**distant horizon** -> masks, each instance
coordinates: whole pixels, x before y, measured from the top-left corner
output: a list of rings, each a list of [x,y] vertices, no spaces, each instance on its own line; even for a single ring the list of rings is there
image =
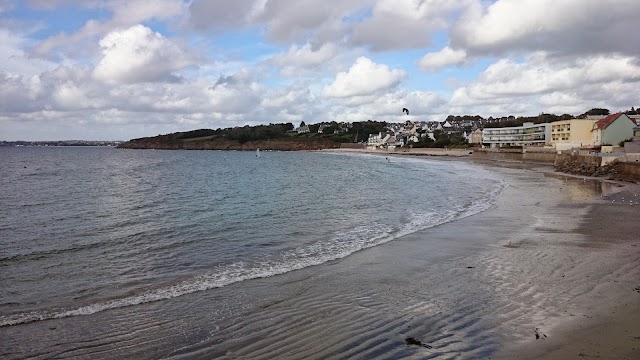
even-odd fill
[[[126,142],[136,138],[144,138],[181,132],[187,132],[204,128],[193,128],[189,129],[181,130],[165,133],[159,133],[142,136],[133,137],[128,139],[117,140],[109,139],[56,139],[30,140],[18,139],[14,140],[0,139],[0,142],[70,142],[74,141],[83,142]],[[462,117],[467,116],[480,116],[484,119],[492,118],[497,119],[509,117],[514,115],[492,116],[484,116],[477,114],[470,114],[458,115],[450,114],[446,116],[458,116]],[[410,121],[414,122],[445,122],[446,118],[443,120],[420,120],[416,119]],[[558,115],[556,116],[569,115],[575,117],[582,115],[588,111],[589,109],[577,115],[571,114],[547,114],[550,115]],[[530,117],[535,117],[546,113],[539,113],[536,115],[523,115],[515,116],[515,118]],[[311,125],[332,122],[330,121],[321,121],[314,123],[307,123],[305,120],[305,125]],[[611,115],[612,114],[628,111],[630,109],[622,110],[617,110],[613,111],[609,109]],[[398,121],[384,121],[387,123],[394,123],[398,124],[403,123],[407,120],[400,120]],[[228,127],[219,127],[217,128],[208,128],[214,130],[230,128]],[[292,122],[295,128],[299,126],[300,122],[296,123]],[[374,119],[361,120],[364,121],[379,121]],[[252,126],[267,125],[266,123],[264,124],[259,124],[249,125]],[[359,122],[357,121],[341,121],[348,123]],[[288,122],[280,122],[284,124]]]

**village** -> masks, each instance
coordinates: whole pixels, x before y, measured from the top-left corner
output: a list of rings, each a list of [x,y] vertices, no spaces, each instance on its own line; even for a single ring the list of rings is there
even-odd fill
[[[437,147],[436,141],[439,135],[443,135],[450,139],[454,147],[470,147],[496,151],[524,147],[533,150],[551,152],[573,150],[604,153],[640,153],[640,115],[619,112],[614,114],[588,115],[581,117],[572,117],[545,123],[524,122],[520,125],[500,127],[504,123],[515,122],[514,117],[484,119],[479,117],[473,119],[434,121],[406,121],[402,123],[387,123],[383,130],[377,133],[369,134],[367,139],[358,142],[361,147],[371,150],[379,150],[394,151],[400,148]],[[351,123],[320,124],[308,126],[303,123],[295,132],[302,134],[314,131],[320,134],[332,133],[337,134],[349,132]],[[423,146],[429,143],[433,146]]]

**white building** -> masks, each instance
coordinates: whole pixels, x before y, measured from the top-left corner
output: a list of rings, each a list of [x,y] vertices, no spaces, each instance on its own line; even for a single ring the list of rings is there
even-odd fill
[[[295,129],[295,130],[298,134],[309,133],[310,131],[308,126],[306,124],[305,126],[301,126]]]
[[[382,147],[392,138],[391,134],[387,133],[383,133],[381,132],[378,134],[370,134],[369,138],[367,142],[367,146],[369,149],[373,149],[377,148]],[[392,139],[395,141],[395,138]]]
[[[551,138],[551,126],[549,123],[535,124],[529,122],[517,127],[491,128],[485,128],[482,133],[483,137],[482,143],[489,144],[492,148],[506,146],[539,145],[544,145],[549,143]]]

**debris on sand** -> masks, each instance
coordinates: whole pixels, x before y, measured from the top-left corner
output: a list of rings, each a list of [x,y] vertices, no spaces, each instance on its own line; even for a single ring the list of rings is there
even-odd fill
[[[547,338],[546,334],[541,334],[538,332],[538,328],[535,328],[534,332],[536,339],[536,340],[541,338],[545,339]]]
[[[415,345],[427,348],[428,349],[432,349],[432,346],[425,344],[418,340],[412,337],[407,337],[405,340],[406,345]]]

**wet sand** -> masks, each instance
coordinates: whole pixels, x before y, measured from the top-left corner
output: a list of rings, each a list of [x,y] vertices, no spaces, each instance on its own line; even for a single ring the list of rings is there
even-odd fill
[[[492,169],[504,175],[509,185],[493,207],[483,213],[428,229],[323,265],[311,267],[270,278],[252,280],[168,300],[74,317],[0,328],[0,358],[50,357],[99,358],[226,358],[230,359],[315,358],[417,358],[581,359],[595,357],[610,359],[640,359],[640,239],[639,204],[629,205],[629,199],[640,199],[640,189],[635,185],[620,186],[599,181],[548,173],[533,166],[519,165],[513,168],[498,164]]]
[[[382,149],[358,149],[340,148],[342,149],[320,150],[323,152],[360,153],[376,154],[388,156],[427,156],[450,157],[467,157],[473,154],[473,150],[469,149],[455,149],[433,148],[424,148],[402,149],[390,151]]]

